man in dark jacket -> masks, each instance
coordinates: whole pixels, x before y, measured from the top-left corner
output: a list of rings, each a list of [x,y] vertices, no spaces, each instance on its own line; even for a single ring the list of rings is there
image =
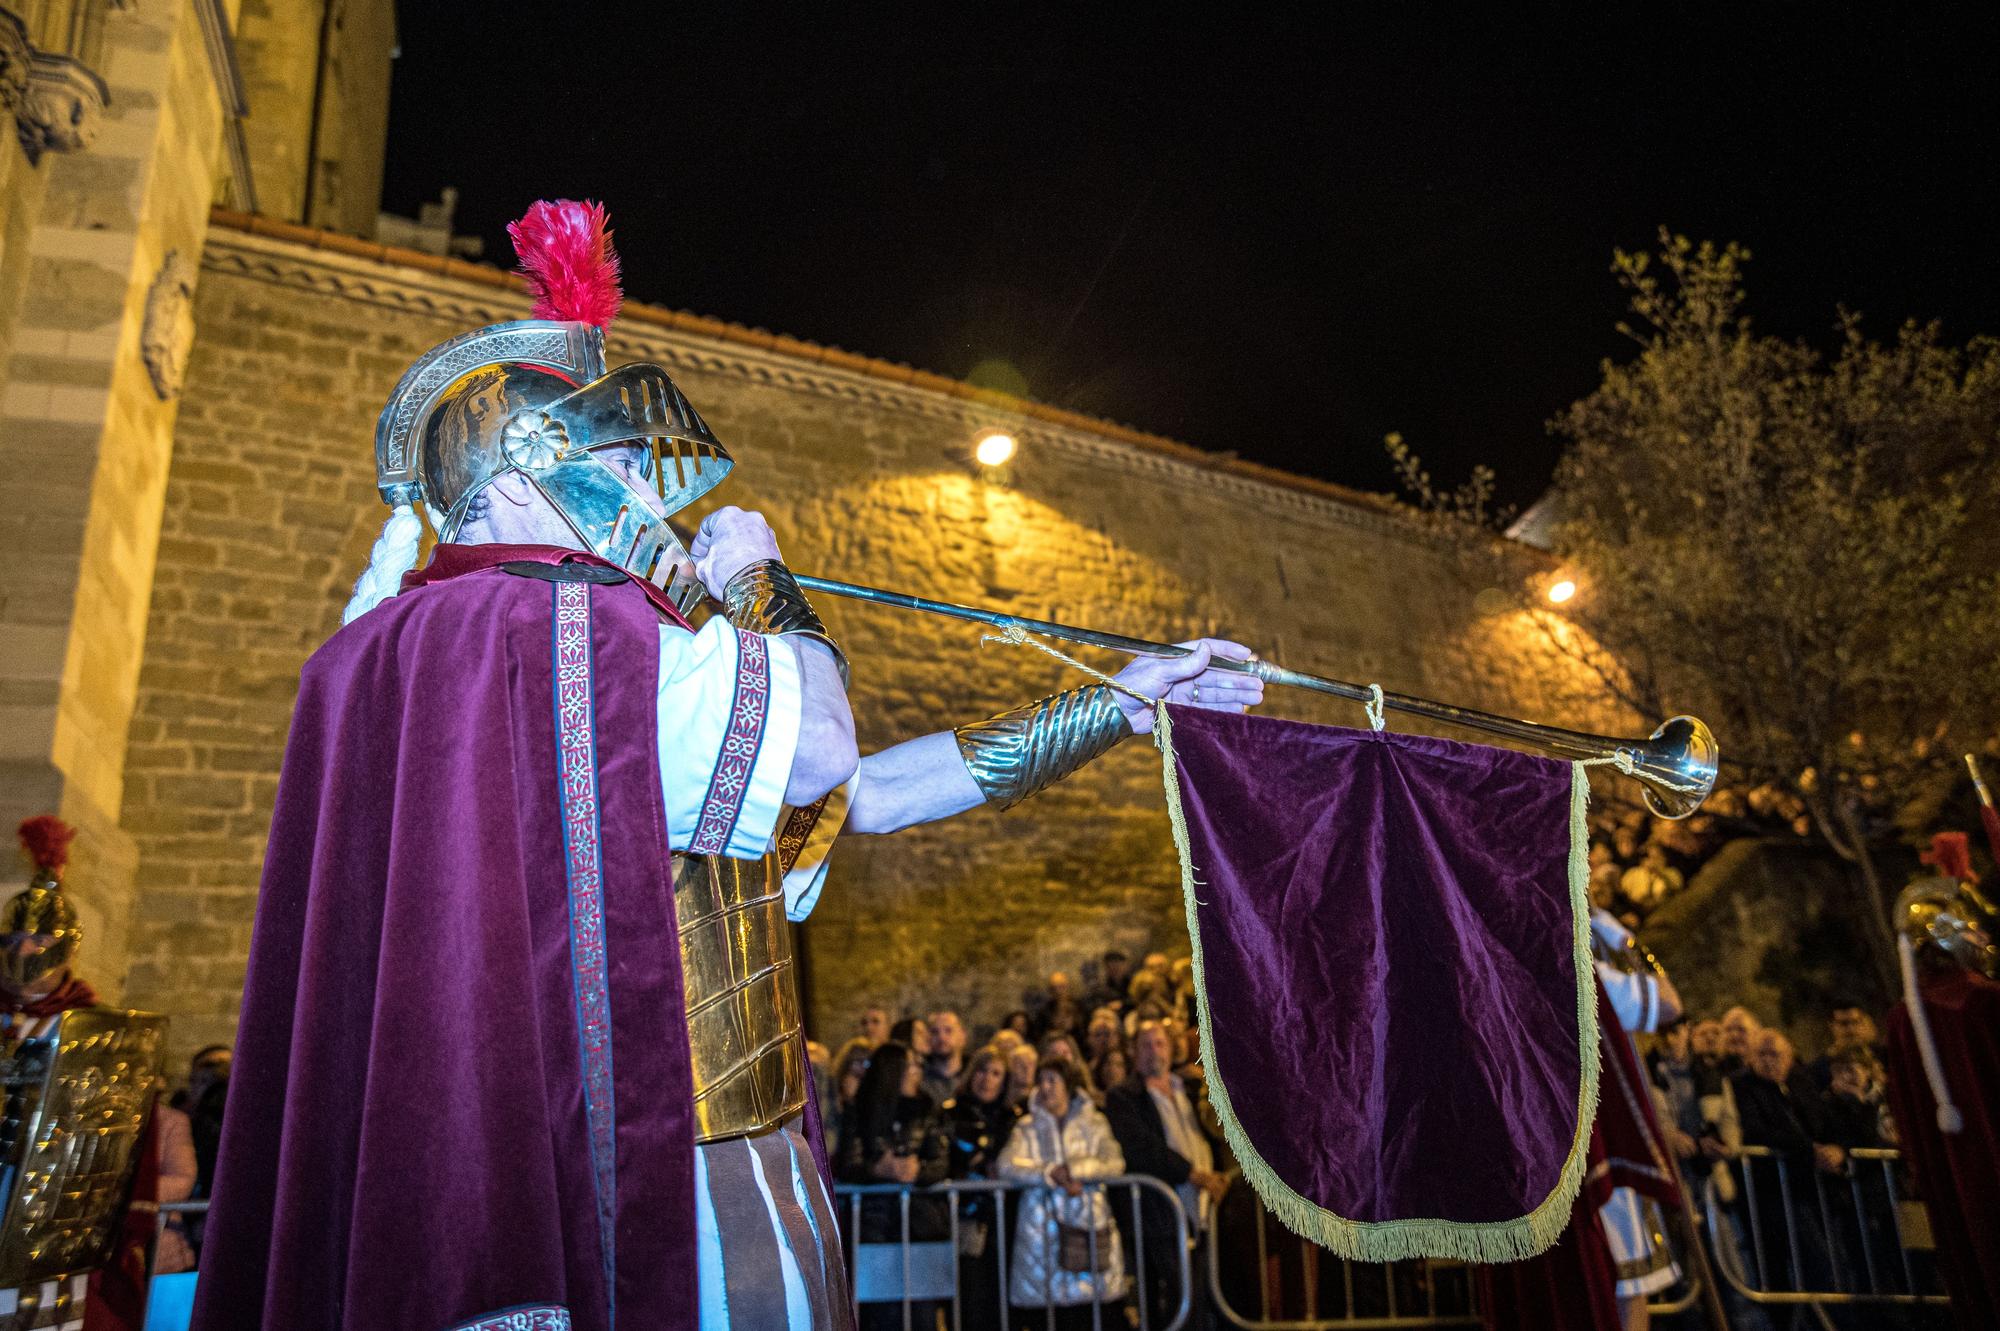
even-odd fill
[[[1209,1211],[1227,1190],[1227,1181],[1214,1170],[1215,1149],[1181,1078],[1172,1072],[1173,1046],[1163,1024],[1147,1020],[1136,1031],[1133,1052],[1134,1076],[1106,1093],[1104,1110],[1125,1157],[1127,1172],[1158,1179],[1176,1191],[1199,1241]],[[1146,1286],[1140,1294],[1146,1300],[1149,1324],[1164,1325],[1170,1318],[1179,1297],[1179,1256],[1174,1247],[1178,1231],[1165,1200],[1148,1191],[1140,1210]],[[1194,1298],[1187,1326],[1207,1325],[1203,1300]]]
[[[1826,1052],[1806,1065],[1805,1072],[1818,1092],[1825,1094],[1831,1089],[1835,1060],[1850,1054],[1862,1058],[1864,1068],[1873,1079],[1879,1080],[1884,1054],[1875,1021],[1860,1004],[1844,1003],[1833,1009],[1829,1021],[1829,1044]]]
[[[1729,1078],[1745,1145],[1767,1148],[1775,1159],[1746,1159],[1744,1203],[1756,1210],[1755,1232],[1761,1233],[1770,1288],[1830,1288],[1832,1256],[1815,1195],[1817,1170],[1837,1174],[1845,1165],[1845,1151],[1827,1142],[1818,1098],[1797,1062],[1791,1041],[1775,1029],[1764,1029],[1753,1039],[1746,1067]],[[1804,1271],[1792,1267],[1790,1237],[1795,1233]]]

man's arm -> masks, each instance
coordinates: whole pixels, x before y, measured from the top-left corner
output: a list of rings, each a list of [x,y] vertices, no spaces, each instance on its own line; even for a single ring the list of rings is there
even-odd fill
[[[961,813],[985,802],[985,797],[963,763],[953,732],[941,730],[859,758],[860,779],[844,830],[866,833],[887,833]]]
[[[941,730],[860,758],[861,777],[843,830],[879,834],[949,817],[987,802],[993,795],[972,773],[957,732]],[[1141,695],[1222,711],[1242,712],[1262,700],[1263,682],[1252,675],[1209,668],[1212,655],[1243,661],[1252,655],[1247,647],[1223,640],[1202,639],[1182,645],[1195,649],[1188,657],[1144,657],[1135,659],[1115,679]],[[1153,723],[1152,709],[1124,692],[1107,690],[1126,726],[1119,734],[1149,733]]]
[[[794,808],[808,806],[853,777],[859,760],[850,705],[834,654],[826,644],[808,637],[789,635],[773,642],[776,649],[788,641],[797,653],[801,670],[803,694],[799,740],[785,795],[786,804]]]

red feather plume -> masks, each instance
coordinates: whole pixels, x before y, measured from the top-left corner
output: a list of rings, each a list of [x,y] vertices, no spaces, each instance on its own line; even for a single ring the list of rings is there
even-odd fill
[[[521,220],[509,224],[508,231],[520,262],[520,270],[535,297],[533,318],[583,322],[604,329],[614,320],[622,303],[617,255],[612,247],[605,208],[597,203],[560,200],[535,202]]]
[[[37,869],[45,869],[58,876],[68,861],[69,846],[76,834],[75,829],[56,816],[46,814],[28,818],[19,825],[18,832],[21,842],[34,862]]]
[[[1940,876],[1969,882],[1976,877],[1972,869],[1968,834],[1961,832],[1940,832],[1933,835],[1931,849],[1919,856],[1920,862],[1937,870]]]

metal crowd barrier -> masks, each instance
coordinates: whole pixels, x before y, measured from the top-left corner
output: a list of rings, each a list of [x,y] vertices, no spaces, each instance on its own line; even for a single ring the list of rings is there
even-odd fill
[[[1704,1186],[1700,1206],[1712,1265],[1728,1292],[1755,1306],[1949,1306],[1930,1258],[1933,1246],[1922,1206],[1898,1185],[1899,1151],[1852,1149],[1844,1178],[1748,1145],[1742,1149],[1737,1202],[1725,1206]],[[1231,1190],[1205,1243],[1207,1293],[1226,1324],[1251,1331],[1394,1331],[1479,1325],[1477,1287],[1470,1268],[1450,1261],[1354,1264],[1304,1240],[1273,1220],[1253,1191],[1239,1184]],[[917,1331],[912,1306],[926,1301],[950,1302],[952,1331],[963,1331],[967,1320],[958,1278],[963,1198],[992,1196],[998,1326],[1012,1326],[1006,1253],[1013,1240],[1006,1198],[1035,1186],[967,1179],[920,1190],[901,1185],[837,1185],[856,1302],[899,1302],[906,1331]],[[1188,1319],[1193,1297],[1188,1218],[1175,1192],[1150,1176],[1118,1176],[1089,1186],[1090,1190],[1126,1190],[1132,1222],[1128,1272],[1141,1331],[1179,1331]],[[1144,1278],[1149,1254],[1141,1208],[1142,1190],[1151,1190],[1171,1209],[1178,1255],[1178,1297],[1172,1317],[1156,1329],[1150,1316]],[[900,1292],[888,1300],[865,1298],[857,1246],[864,1197],[898,1197],[898,1242],[895,1259],[873,1277]],[[916,1196],[944,1196],[950,1215],[948,1244],[928,1245],[910,1239],[910,1202]],[[1648,1305],[1655,1317],[1690,1309],[1701,1291],[1682,1246],[1682,1225],[1669,1226],[1683,1278]],[[1250,1208],[1250,1250],[1233,1258],[1224,1249],[1242,1240],[1240,1218],[1223,1215],[1231,1205]],[[204,1200],[159,1204],[159,1221],[207,1212]],[[1793,1176],[1811,1175],[1813,1204],[1801,1219]],[[1250,1261],[1257,1305],[1254,1312],[1235,1305]],[[1095,1306],[1092,1326],[1103,1331],[1103,1305]]]
[[[1207,1247],[1207,1287],[1214,1309],[1228,1325],[1250,1331],[1361,1331],[1478,1326],[1481,1322],[1474,1271],[1462,1262],[1417,1260],[1387,1264],[1356,1263],[1340,1257],[1275,1222],[1254,1191],[1237,1181],[1220,1207]],[[1240,1306],[1246,1283],[1254,1284],[1255,1310]],[[1247,1209],[1249,1236],[1243,1234]]]
[[[1007,1254],[1012,1238],[1005,1197],[1037,1186],[967,1179],[918,1190],[902,1185],[837,1185],[834,1191],[846,1208],[844,1242],[855,1302],[900,1302],[905,1331],[931,1331],[913,1324],[913,1304],[950,1301],[953,1331],[962,1331],[966,1321],[958,1280],[962,1197],[988,1195],[994,1198],[993,1247],[997,1277],[999,1326],[1011,1327]],[[1127,1295],[1137,1307],[1140,1331],[1156,1331],[1146,1296],[1146,1274],[1150,1251],[1141,1206],[1142,1191],[1150,1190],[1168,1207],[1173,1233],[1162,1243],[1177,1254],[1177,1300],[1171,1316],[1157,1331],[1179,1331],[1188,1319],[1192,1295],[1187,1216],[1175,1191],[1149,1176],[1117,1176],[1085,1186],[1088,1193],[1124,1189],[1129,1197],[1132,1226],[1127,1271],[1131,1278]],[[859,1244],[861,1204],[869,1196],[894,1196],[898,1201],[900,1239],[891,1282],[883,1282],[884,1272],[877,1264],[861,1262],[862,1250],[890,1245]],[[910,1236],[910,1203],[917,1196],[944,1198],[950,1215],[948,1244],[913,1243]],[[155,1230],[162,1229],[173,1215],[205,1215],[208,1200],[160,1204]],[[159,1307],[165,1318],[148,1317],[147,1329],[186,1327],[185,1306]],[[890,1300],[864,1299],[864,1278],[892,1284],[897,1296]],[[1097,1263],[1096,1231],[1090,1231],[1089,1260],[1093,1269]],[[1104,1328],[1103,1305],[1093,1306],[1093,1328]],[[1125,1317],[1115,1318],[1114,1331],[1125,1331]],[[1055,1307],[1049,1306],[1047,1317],[1052,1326]],[[191,1287],[194,1272],[182,1273]],[[148,1277],[154,1255],[148,1251]]]
[[[158,1203],[155,1221],[155,1238],[146,1255],[146,1272],[149,1289],[143,1331],[188,1331],[197,1276],[194,1270],[163,1274],[155,1271],[160,1236],[174,1216],[195,1217],[205,1215],[209,1207],[209,1200],[199,1200]]]
[[[1343,1258],[1299,1236],[1274,1220],[1252,1190],[1238,1185],[1229,1194],[1251,1210],[1254,1253],[1229,1254],[1221,1241],[1207,1244],[1207,1285],[1213,1308],[1228,1325],[1250,1331],[1413,1331],[1481,1325],[1483,1308],[1474,1267],[1448,1260],[1416,1260],[1387,1264],[1358,1263]],[[1669,1225],[1681,1277],[1647,1303],[1651,1317],[1670,1318],[1693,1308],[1704,1292],[1698,1272],[1682,1250],[1683,1225]],[[1255,1309],[1239,1306],[1243,1286],[1255,1280]]]
[[[1016,1311],[1043,1309],[1047,1326],[1054,1327],[1057,1307],[1045,1283],[1043,1304],[1013,1304],[1007,1251],[1014,1238],[1007,1198],[1048,1186],[969,1178],[922,1188],[899,1184],[835,1185],[836,1203],[842,1218],[850,1286],[858,1315],[863,1303],[900,1303],[903,1331],[931,1331],[931,1321],[917,1322],[916,1306],[949,1303],[951,1331],[966,1331],[967,1323],[987,1325],[982,1314],[968,1316],[962,1283],[962,1199],[991,1196],[994,1211],[989,1236],[997,1286],[995,1326],[1012,1328]],[[1180,1331],[1188,1319],[1193,1297],[1189,1220],[1174,1189],[1149,1176],[1119,1175],[1084,1185],[1086,1196],[1123,1190],[1130,1204],[1130,1239],[1126,1243],[1127,1290],[1124,1296],[1137,1310],[1139,1331]],[[1177,1302],[1166,1324],[1156,1327],[1151,1317],[1146,1279],[1148,1254],[1162,1246],[1177,1254]],[[943,1197],[950,1217],[948,1241],[918,1242],[911,1239],[912,1198]],[[870,1197],[895,1198],[898,1203],[898,1238],[890,1243],[861,1243],[863,1201]],[[1157,1244],[1149,1243],[1140,1201],[1147,1190],[1168,1207],[1173,1232]],[[1091,1303],[1093,1331],[1125,1331],[1128,1322],[1122,1312],[1106,1317],[1106,1303]],[[1097,1230],[1089,1229],[1088,1261],[1094,1271],[1099,1259]],[[895,1248],[886,1261],[865,1249]],[[1049,1213],[1049,1240],[1054,1248],[1056,1219]]]
[[[1742,1147],[1738,1202],[1724,1207],[1707,1188],[1703,1207],[1710,1249],[1722,1280],[1741,1298],[1758,1305],[1863,1305],[1946,1306],[1949,1302],[1927,1257],[1932,1247],[1925,1212],[1898,1188],[1899,1151],[1872,1149],[1850,1150],[1844,1179],[1762,1147]],[[1812,1199],[1800,1216],[1801,1177],[1811,1178]]]

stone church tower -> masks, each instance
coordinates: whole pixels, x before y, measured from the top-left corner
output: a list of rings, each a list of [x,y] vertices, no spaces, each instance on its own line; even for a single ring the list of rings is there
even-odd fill
[[[0,11],[0,187],[0,570],[0,814],[9,831],[22,812],[54,808],[82,828],[75,891],[91,934],[85,961],[102,988],[117,993],[139,864],[133,837],[122,826],[128,729],[135,702],[176,416],[197,328],[194,303],[213,203],[364,233],[372,229],[379,196],[393,34],[392,0],[4,0]]]
[[[0,0],[0,101],[17,135],[0,149],[0,706],[0,830],[31,811],[56,810],[83,830],[71,883],[89,931],[82,967],[106,997],[169,1014],[181,1050],[233,1036],[270,810],[300,665],[330,633],[384,514],[373,487],[374,418],[407,364],[444,339],[528,311],[518,281],[496,268],[374,242],[393,37],[390,0]],[[1512,615],[1481,612],[1424,533],[1388,502],[910,368],[632,301],[609,339],[609,358],[664,364],[740,460],[722,500],[766,510],[798,569],[1147,636],[1229,632],[1295,666],[1475,706],[1582,723],[1571,676]],[[833,1043],[865,1000],[917,1010],[942,1002],[986,1022],[1021,1004],[1021,988],[1056,967],[1075,970],[1104,948],[1186,950],[1156,755],[1132,742],[1064,785],[1005,815],[980,810],[942,827],[842,844],[802,947],[813,1031]],[[1038,653],[988,646],[970,628],[846,602],[820,608],[855,660],[855,709],[864,750],[988,714],[1073,683]],[[1271,700],[1277,714],[1357,724],[1357,709],[1306,696]],[[996,426],[1019,438],[1019,454],[997,472],[972,461],[973,441]]]

